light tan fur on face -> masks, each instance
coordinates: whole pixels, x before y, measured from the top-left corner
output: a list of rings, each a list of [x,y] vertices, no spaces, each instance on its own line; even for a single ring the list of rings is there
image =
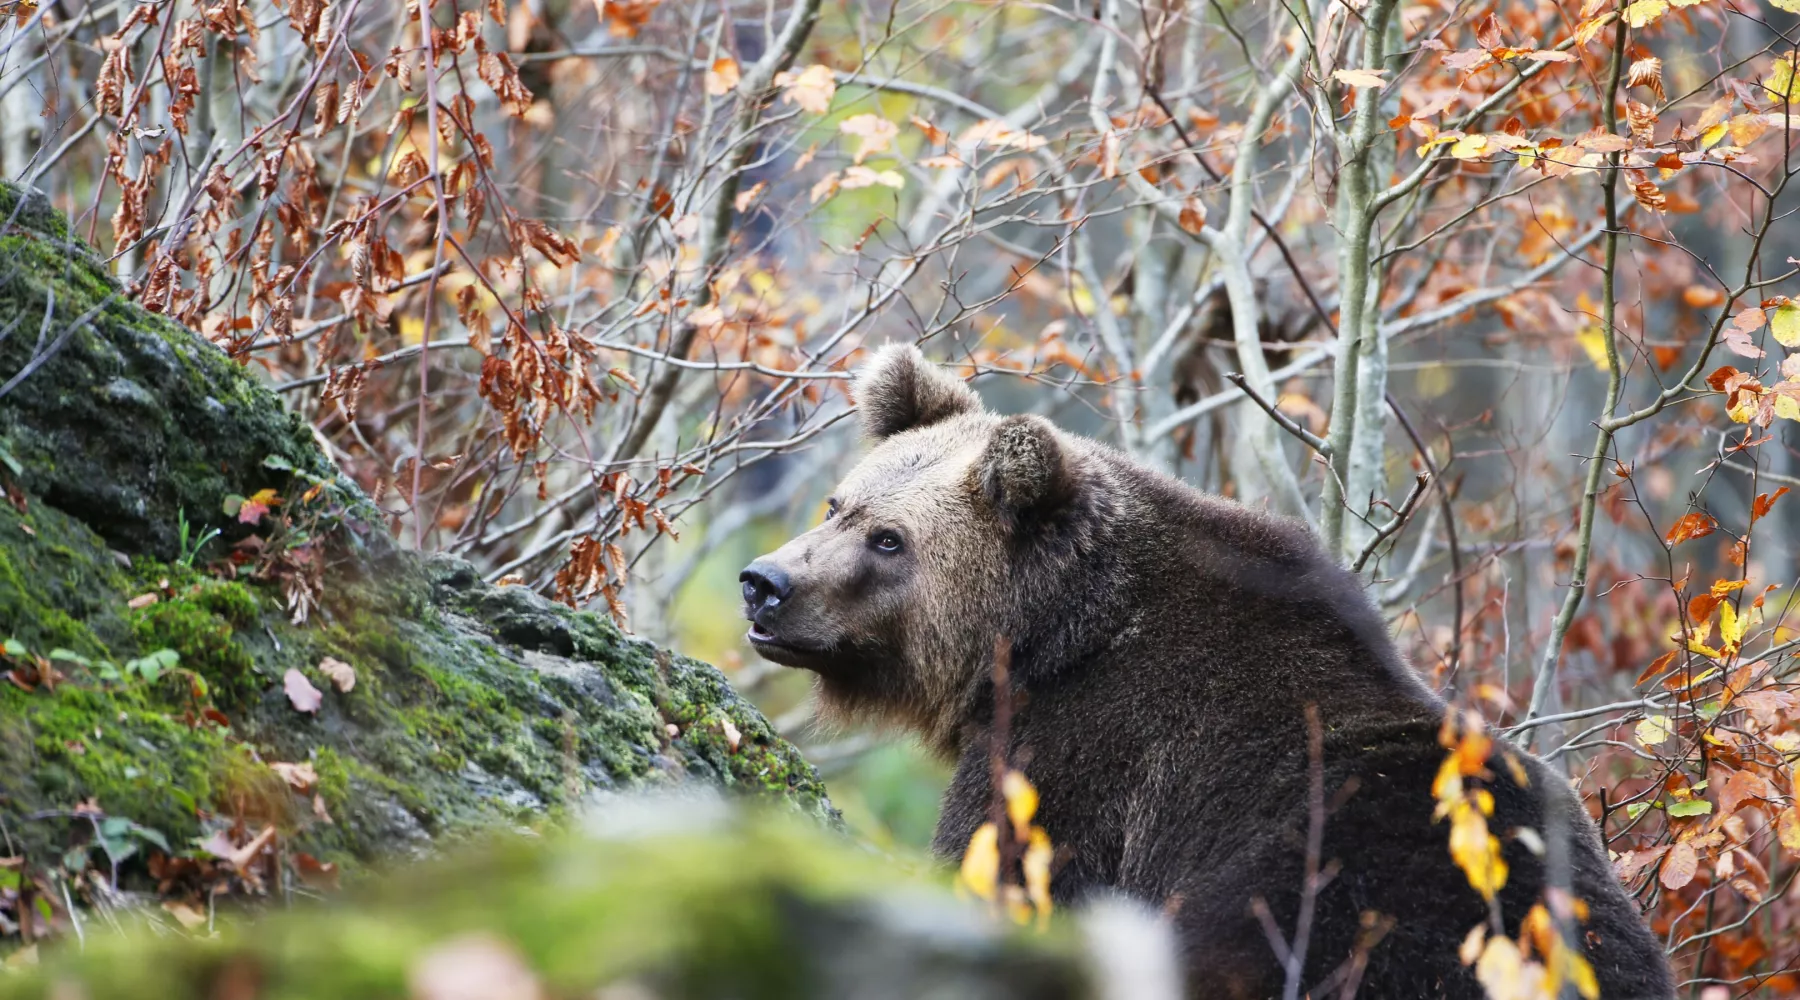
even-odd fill
[[[915,729],[940,753],[955,754],[962,727],[973,717],[998,636],[1019,596],[1011,593],[1011,550],[1019,517],[1040,514],[1066,498],[1081,451],[1039,417],[1000,417],[984,410],[974,391],[948,371],[931,364],[911,345],[890,345],[877,350],[857,372],[852,388],[870,451],[842,482],[835,495],[838,515],[752,564],[748,579],[780,579],[782,594],[751,593],[747,613],[768,636],[757,649],[766,657],[818,673],[816,688],[827,721],[855,718],[896,722]],[[904,556],[883,555],[872,543],[883,530],[900,533]]]
[[[864,706],[834,702],[828,685],[820,685],[821,702],[831,715],[889,715],[920,730],[930,746],[949,752],[954,745],[970,687],[991,656],[994,642],[994,610],[1004,597],[1005,540],[977,483],[977,464],[997,419],[985,413],[965,415],[893,436],[882,442],[854,468],[838,487],[839,515],[832,521],[857,538],[878,525],[900,529],[915,562],[904,601],[889,611],[896,646],[902,651],[913,697],[896,706]]]
[[[837,514],[764,558],[784,571],[793,582],[791,617],[781,620],[788,640],[837,651],[815,684],[825,722],[885,721],[916,729],[933,749],[953,753],[973,682],[991,659],[995,611],[1005,597],[1005,536],[980,485],[977,465],[999,418],[977,410],[880,439],[834,491]],[[870,537],[881,529],[900,533],[905,555],[889,558],[870,551]],[[879,645],[879,655],[867,656],[868,644]]]

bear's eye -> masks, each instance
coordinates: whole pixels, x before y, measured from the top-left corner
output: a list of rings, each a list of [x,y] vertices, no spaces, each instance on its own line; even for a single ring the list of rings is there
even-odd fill
[[[839,501],[835,497],[827,499],[827,507],[825,515],[825,520],[831,520],[837,515],[839,508]]]
[[[883,530],[873,533],[870,537],[870,545],[879,552],[890,555],[900,552],[902,545],[900,537],[895,532]]]

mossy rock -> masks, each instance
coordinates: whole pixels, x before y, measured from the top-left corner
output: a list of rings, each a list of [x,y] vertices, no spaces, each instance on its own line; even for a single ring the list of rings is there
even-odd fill
[[[316,447],[309,428],[250,374],[201,337],[127,302],[101,263],[38,195],[0,184],[0,332],[0,439],[0,638],[15,645],[0,663],[0,856],[22,857],[32,871],[58,870],[75,887],[81,851],[110,862],[125,886],[148,887],[145,862],[151,854],[195,855],[202,840],[222,829],[275,829],[282,864],[301,855],[350,869],[495,827],[539,827],[595,792],[699,780],[773,799],[828,822],[836,818],[815,771],[714,668],[624,635],[607,620],[556,605],[521,587],[489,587],[467,563],[398,549],[373,506]],[[250,575],[226,580],[182,564],[182,532],[224,531],[210,558],[253,531],[224,512],[224,500],[265,490],[316,495],[306,544],[317,565],[316,608],[297,626],[282,585]],[[286,691],[293,675],[322,695],[316,711],[299,711]],[[97,815],[131,824],[129,839],[96,844]],[[319,666],[328,658],[350,665],[356,681],[344,691]],[[308,765],[315,780],[289,783],[271,764]],[[133,674],[133,663],[165,649],[178,659]]]
[[[92,933],[83,952],[66,943],[34,967],[0,979],[0,1000],[178,1000],[221,997],[294,1000],[605,998],[609,1000],[897,1000],[920,997],[1057,1000],[1104,996],[1167,1000],[1173,960],[1165,932],[1147,917],[1121,908],[1055,919],[1045,931],[1017,928],[951,896],[942,873],[900,874],[906,866],[862,850],[812,824],[725,808],[718,800],[681,803],[627,801],[601,812],[599,828],[537,840],[506,838],[407,869],[322,906],[304,906],[254,922],[222,921],[216,935],[183,932],[161,913],[127,915],[126,920],[157,925],[122,935]]]

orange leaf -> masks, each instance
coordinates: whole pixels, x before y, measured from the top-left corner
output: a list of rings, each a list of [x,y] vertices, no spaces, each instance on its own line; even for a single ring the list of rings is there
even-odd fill
[[[1671,650],[1656,658],[1637,678],[1634,685],[1642,685],[1648,680],[1664,672],[1678,654],[1679,650]]]
[[[1736,812],[1747,800],[1776,798],[1778,794],[1765,777],[1752,771],[1740,770],[1731,774],[1720,793],[1720,815],[1728,816]]]
[[[1665,537],[1666,543],[1671,546],[1690,540],[1704,537],[1711,534],[1715,529],[1715,523],[1711,517],[1704,512],[1694,511],[1682,516],[1669,531]]]
[[[1752,524],[1758,519],[1768,514],[1777,500],[1789,491],[1789,487],[1782,486],[1772,494],[1766,493],[1758,494],[1753,502],[1751,520]]]

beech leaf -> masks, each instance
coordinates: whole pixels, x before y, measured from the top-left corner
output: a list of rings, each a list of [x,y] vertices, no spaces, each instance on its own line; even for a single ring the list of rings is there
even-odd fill
[[[290,702],[295,709],[304,713],[316,713],[322,703],[323,695],[297,668],[289,668],[284,675],[284,690]]]

